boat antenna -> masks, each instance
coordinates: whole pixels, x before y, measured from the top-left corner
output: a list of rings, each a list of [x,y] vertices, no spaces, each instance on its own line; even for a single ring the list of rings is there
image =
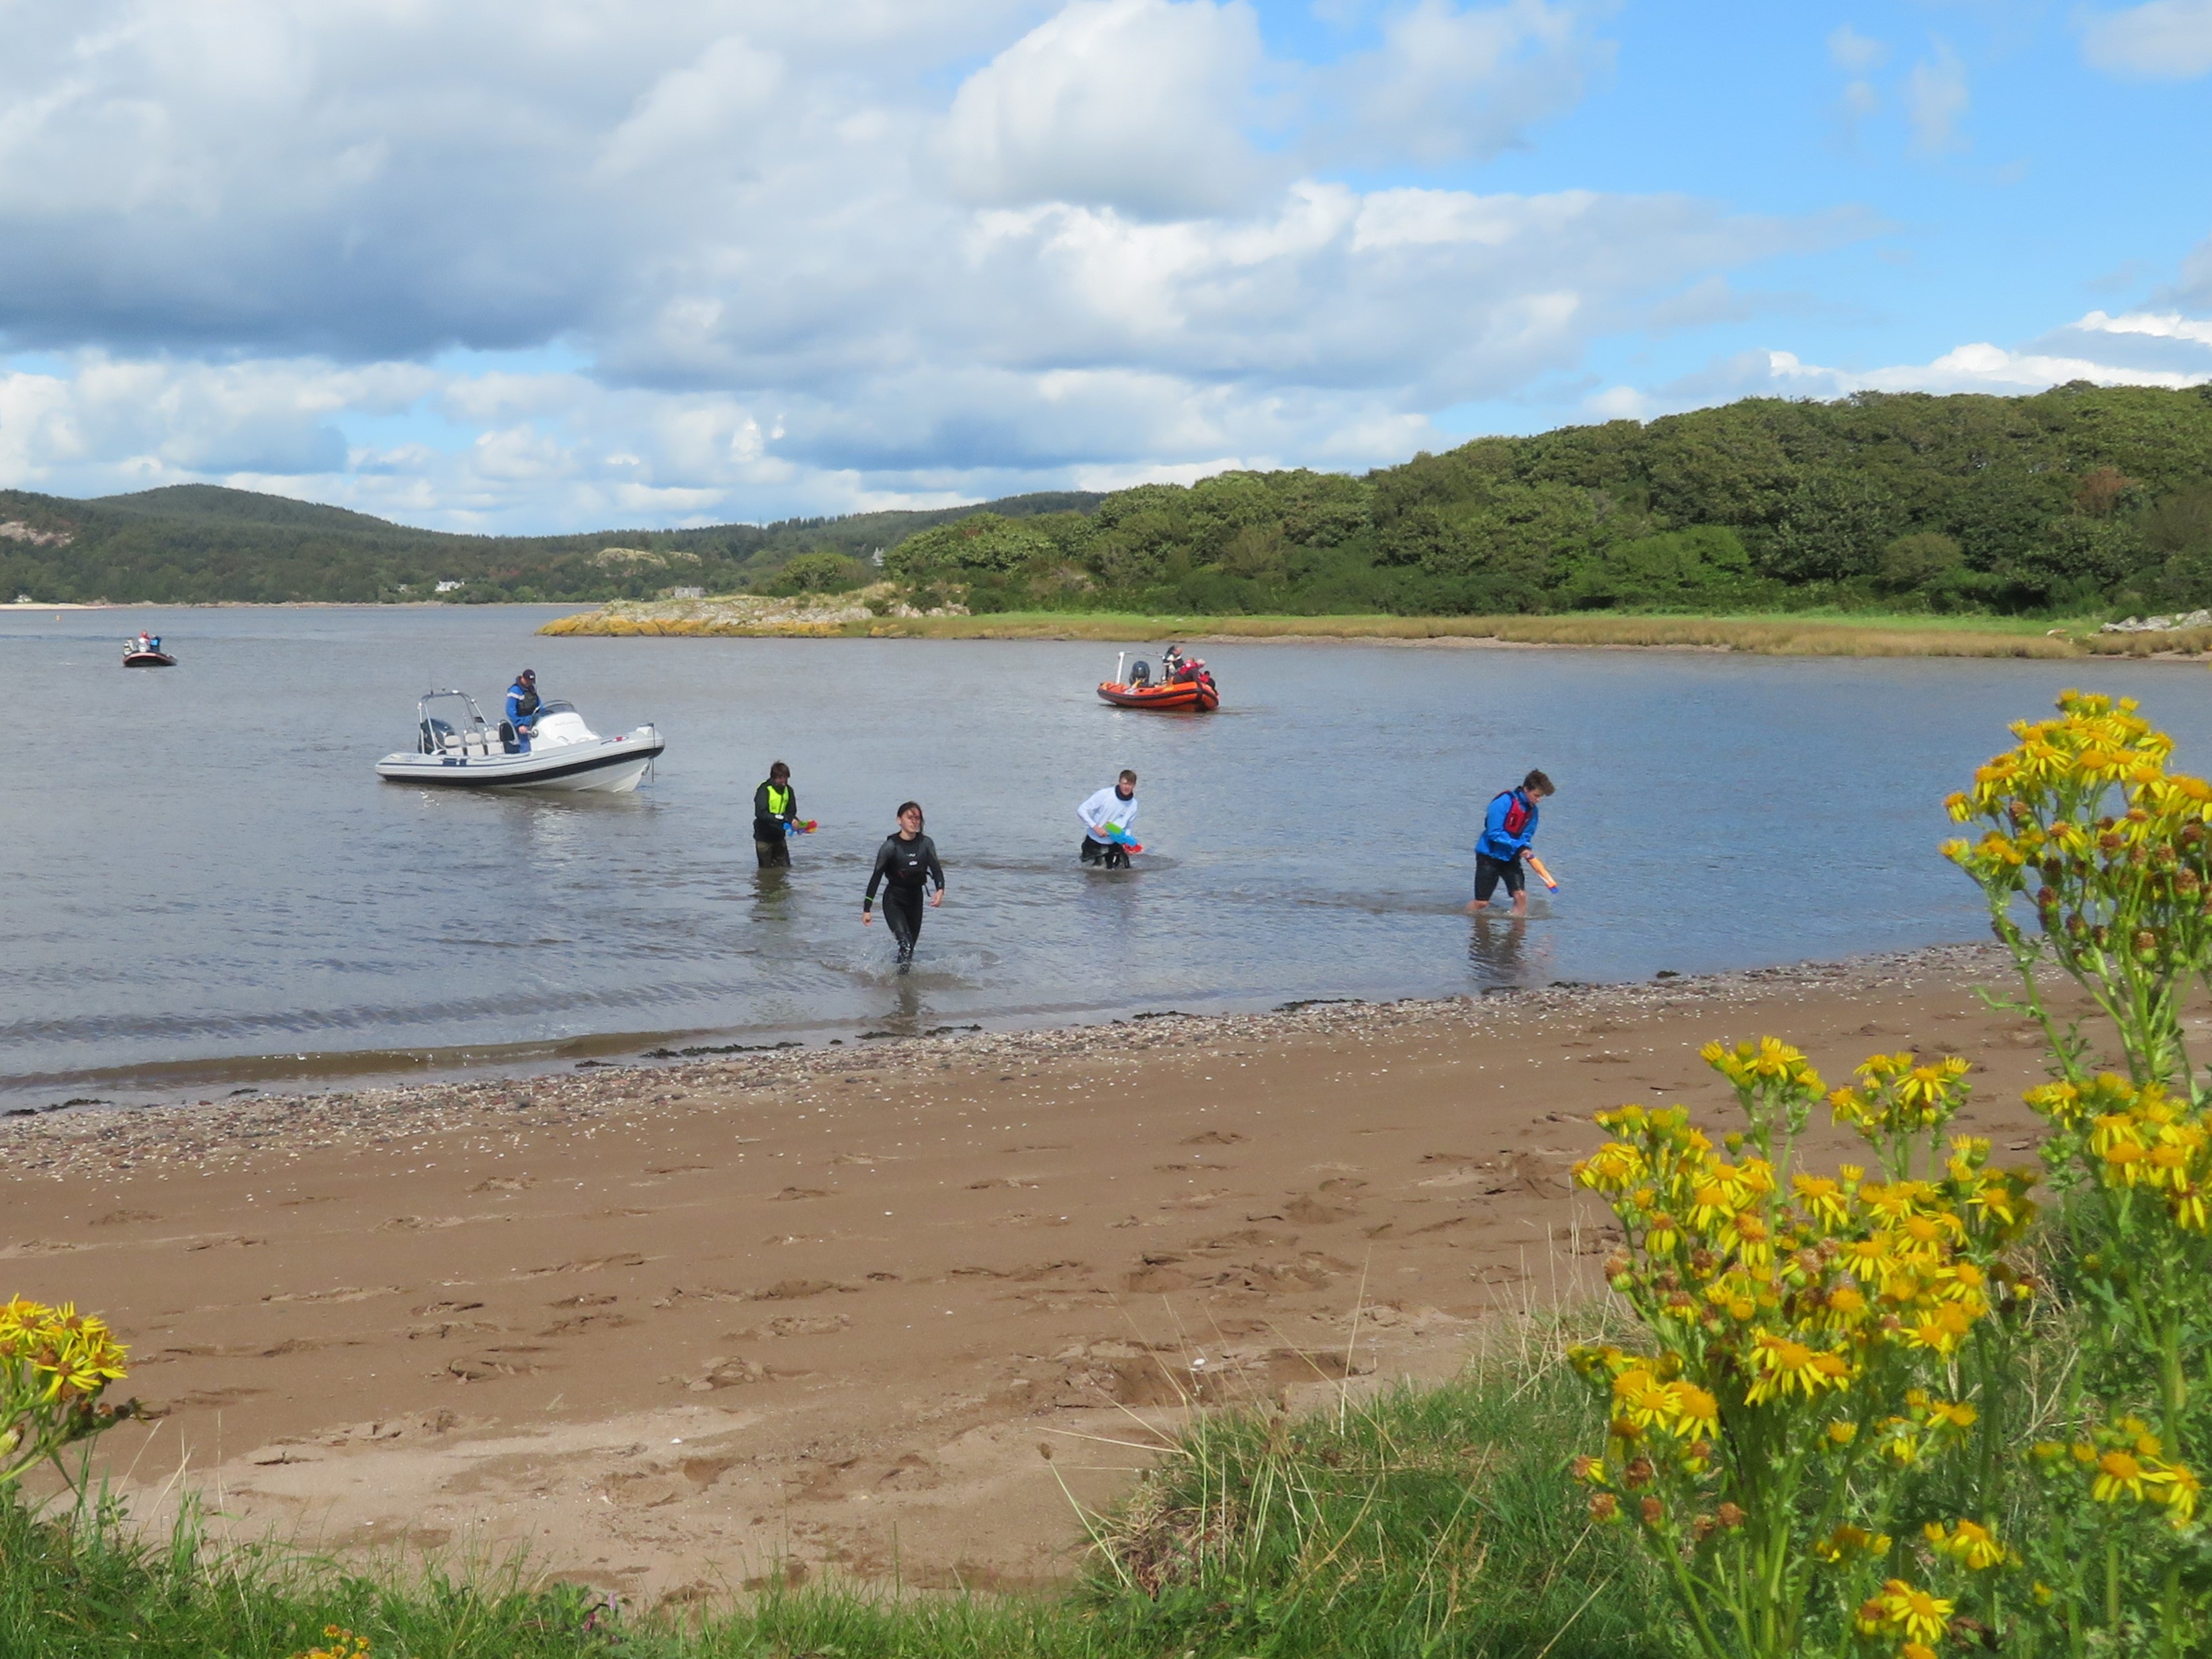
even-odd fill
[[[1126,650],[1117,653],[1117,665],[1115,678],[1115,684],[1124,684],[1123,666],[1127,654]]]

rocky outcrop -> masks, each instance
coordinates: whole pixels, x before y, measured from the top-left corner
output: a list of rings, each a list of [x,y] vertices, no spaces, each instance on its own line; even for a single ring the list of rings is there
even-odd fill
[[[74,539],[72,534],[64,531],[39,529],[20,520],[0,521],[0,539],[26,543],[34,546],[66,546]]]

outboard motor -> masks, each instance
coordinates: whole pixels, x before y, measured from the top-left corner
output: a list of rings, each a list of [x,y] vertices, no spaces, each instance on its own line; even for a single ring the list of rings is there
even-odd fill
[[[1128,683],[1133,688],[1141,688],[1148,686],[1151,681],[1151,667],[1144,659],[1139,659],[1132,665]]]

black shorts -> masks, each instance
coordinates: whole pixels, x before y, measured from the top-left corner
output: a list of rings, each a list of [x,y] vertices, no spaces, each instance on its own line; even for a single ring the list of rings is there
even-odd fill
[[[1524,894],[1526,887],[1525,870],[1520,858],[1503,861],[1478,852],[1474,883],[1474,896],[1478,902],[1489,902],[1501,880],[1509,894],[1517,897]]]
[[[1081,862],[1086,865],[1102,865],[1109,868],[1126,868],[1130,866],[1127,849],[1118,843],[1099,842],[1086,836],[1081,841],[1079,854]]]

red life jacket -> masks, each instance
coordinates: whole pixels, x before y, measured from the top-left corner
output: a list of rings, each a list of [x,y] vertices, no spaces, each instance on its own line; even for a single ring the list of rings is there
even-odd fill
[[[1532,808],[1519,788],[1501,792],[1500,798],[1509,798],[1510,803],[1501,827],[1508,836],[1518,836],[1527,825],[1532,814]]]

